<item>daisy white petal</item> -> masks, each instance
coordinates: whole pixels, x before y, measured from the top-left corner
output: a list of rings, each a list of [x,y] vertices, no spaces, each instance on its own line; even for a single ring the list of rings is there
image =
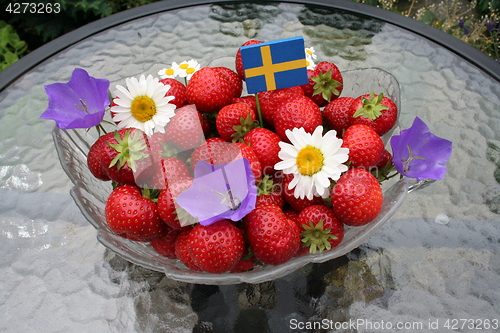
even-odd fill
[[[118,85],[117,84],[116,89],[113,93],[114,95],[115,96],[119,98],[127,98],[131,99],[133,98],[129,91],[124,87],[120,85]]]
[[[161,79],[170,78],[174,78],[179,75],[179,65],[175,62],[173,62],[171,66],[168,68],[164,68],[158,72],[158,74]]]
[[[304,198],[311,199],[315,196],[319,196],[323,197],[328,195],[331,180],[338,180],[342,172],[347,171],[347,166],[343,164],[348,158],[348,148],[341,148],[342,140],[336,137],[336,131],[329,131],[323,136],[323,126],[318,126],[312,134],[307,132],[302,128],[295,128],[291,130],[287,130],[286,134],[291,144],[280,142],[280,151],[278,155],[281,160],[275,166],[275,170],[282,170],[286,174],[293,174],[293,178],[289,185],[289,189],[294,189],[294,196],[298,198]]]
[[[179,64],[179,77],[183,77],[189,79],[190,79],[193,74],[198,70],[200,69],[200,66],[198,62],[193,59],[192,59],[188,61],[183,61],[183,62]]]
[[[113,120],[118,123],[119,128],[131,127],[141,129],[146,135],[151,135],[155,132],[164,130],[163,128],[174,115],[175,105],[169,102],[175,98],[172,96],[165,96],[169,88],[151,75],[146,76],[142,75],[138,79],[134,77],[125,79],[127,88],[117,85],[115,93],[117,97],[114,101],[116,105],[111,108],[113,114]]]
[[[289,169],[295,165],[295,163],[293,160],[289,159],[281,161],[276,164],[275,164],[274,168],[277,170],[284,170]]]
[[[117,113],[128,112],[130,108],[131,107],[129,107],[118,105],[111,107],[111,110],[113,113]]]

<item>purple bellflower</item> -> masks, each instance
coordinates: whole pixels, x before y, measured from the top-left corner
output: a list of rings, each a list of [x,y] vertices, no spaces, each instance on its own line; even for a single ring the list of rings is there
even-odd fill
[[[401,130],[400,135],[395,135],[391,138],[390,142],[393,154],[393,162],[396,169],[400,174],[410,178],[415,178],[419,181],[426,179],[440,180],[444,178],[446,171],[446,165],[451,155],[452,149],[452,142],[448,140],[438,137],[431,133],[427,125],[421,119],[416,117],[411,127],[405,130]]]
[[[76,68],[73,72],[71,78],[68,83],[56,83],[44,86],[48,96],[49,104],[47,109],[40,117],[40,119],[51,119],[55,121],[57,126],[62,129],[89,128],[99,125],[103,119],[106,109],[110,103],[108,92],[110,82],[106,79],[98,79],[91,77],[84,69]]]
[[[178,195],[177,200],[178,205],[196,219],[203,225],[209,225],[220,220],[227,219],[234,221],[238,221],[255,208],[257,193],[254,176],[247,158],[239,158],[227,164],[212,165],[204,161],[198,161],[194,171],[194,179],[190,188]]]

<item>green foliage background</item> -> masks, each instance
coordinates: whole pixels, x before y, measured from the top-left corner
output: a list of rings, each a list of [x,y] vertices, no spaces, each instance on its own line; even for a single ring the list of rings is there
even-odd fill
[[[0,71],[17,60],[23,55],[62,35],[98,19],[132,8],[156,2],[161,0],[37,0],[36,3],[52,4],[56,2],[61,4],[61,9],[59,13],[31,14],[27,12],[23,14],[13,14],[6,11],[8,4],[27,2],[23,0],[0,0]],[[464,38],[456,28],[452,34],[450,27],[444,27],[436,9],[426,11],[419,17],[414,18],[441,29],[473,45],[497,59],[498,59],[498,28],[493,36],[489,31],[486,35],[481,32],[477,34],[477,38]],[[500,0],[472,0],[478,17],[478,21],[481,26],[478,30],[484,30],[484,23],[479,22],[484,17],[489,16],[490,22],[494,16],[494,21],[498,23],[497,18],[500,11]],[[412,17],[409,13],[399,10],[399,4],[412,3],[418,0],[352,0],[394,11]],[[455,26],[462,17],[453,17],[451,23]],[[430,1],[436,4],[436,0],[419,0],[423,2]],[[458,1],[456,0],[437,0],[441,1]]]
[[[34,14],[29,13],[8,15],[6,22],[14,27],[23,40],[27,41],[30,51],[62,35],[93,21],[113,14],[124,10],[154,2],[159,0],[55,0],[38,0],[37,3],[44,3],[44,4],[57,2],[61,4],[61,9],[59,13],[43,14],[38,13]],[[26,1],[15,0],[10,3],[21,3]],[[8,4],[7,2],[2,9],[3,13]]]
[[[11,25],[9,25],[4,21],[0,21],[0,72],[15,62],[26,52],[27,48],[26,42],[22,41],[18,35],[14,30]]]

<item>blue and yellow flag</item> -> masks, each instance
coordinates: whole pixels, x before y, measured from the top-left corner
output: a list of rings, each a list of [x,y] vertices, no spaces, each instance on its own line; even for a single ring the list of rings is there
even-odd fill
[[[269,42],[240,47],[241,52],[242,62],[245,74],[247,90],[249,94],[253,94],[264,91],[273,90],[302,85],[306,84],[308,80],[304,41],[303,37],[293,37]]]

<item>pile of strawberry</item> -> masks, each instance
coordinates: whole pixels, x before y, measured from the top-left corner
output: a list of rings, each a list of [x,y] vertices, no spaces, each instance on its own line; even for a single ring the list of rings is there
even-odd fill
[[[244,78],[239,51],[236,57],[236,72],[224,67],[205,67],[195,72],[186,85],[174,79],[161,80],[172,87],[166,95],[175,96],[176,113],[167,125],[165,133],[155,133],[152,138],[133,128],[120,129],[102,136],[93,144],[88,155],[88,167],[94,176],[104,181],[113,181],[114,189],[106,201],[105,216],[110,229],[120,236],[139,242],[148,242],[160,254],[166,257],[180,260],[191,270],[215,273],[248,271],[261,264],[275,265],[284,263],[293,257],[332,249],[342,242],[346,226],[362,226],[376,218],[382,208],[383,196],[379,180],[374,175],[375,171],[381,174],[392,165],[391,156],[380,137],[393,127],[397,118],[397,109],[393,101],[381,94],[368,93],[358,97],[340,97],[343,86],[342,74],[332,62],[321,62],[312,70],[308,70],[309,83],[302,86],[258,93],[258,99],[262,120],[258,117],[256,96],[242,96]],[[176,206],[176,197],[193,183],[193,168],[199,160],[215,164],[229,163],[235,157],[235,151],[250,162],[258,190],[256,207],[239,222],[222,220],[207,226],[197,223],[181,226],[178,216],[190,214]],[[288,186],[294,177],[275,170],[274,166],[279,160],[279,141],[289,142],[284,131],[302,127],[311,134],[319,126],[335,130],[349,151],[348,170],[332,185],[330,198],[315,197],[311,200],[296,198]],[[250,40],[246,45],[259,42]]]

